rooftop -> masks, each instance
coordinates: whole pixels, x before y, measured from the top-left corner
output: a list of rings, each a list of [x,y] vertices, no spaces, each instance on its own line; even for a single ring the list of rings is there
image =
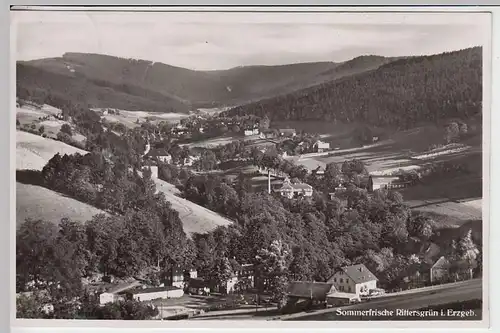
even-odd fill
[[[320,161],[313,159],[299,159],[295,161],[296,166],[297,165],[301,165],[310,171],[316,170],[316,169],[320,168],[320,170],[325,170],[327,164],[321,161]]]
[[[433,268],[438,268],[447,269],[451,266],[448,260],[443,256],[441,256],[434,264],[432,267]]]
[[[348,293],[336,291],[335,291],[328,294],[327,295],[328,298],[340,298],[351,299],[359,297],[354,293]]]
[[[356,265],[346,266],[341,268],[342,271],[347,275],[356,283],[361,283],[374,280],[378,280],[366,267],[364,264],[358,264]]]
[[[285,180],[281,188],[278,189],[278,191],[302,191],[313,190],[312,186],[306,183],[292,183],[286,180]]]
[[[296,131],[297,130],[288,128],[286,129],[279,129],[279,132],[283,134],[292,134],[296,132]]]
[[[131,282],[121,283],[113,286],[105,292],[108,293],[115,294],[131,289],[140,285],[141,285],[141,282],[137,280]]]
[[[166,291],[178,290],[181,289],[173,286],[166,286],[164,287],[158,287],[152,288],[138,289],[131,292],[133,294],[142,294]]]
[[[168,156],[170,155],[167,150],[163,148],[157,149],[153,148],[148,152],[146,156],[152,156],[150,157],[161,156]]]
[[[296,281],[290,283],[288,287],[288,295],[291,296],[301,298],[321,300],[326,300],[326,295],[336,290],[332,283],[320,282],[300,281]]]
[[[192,288],[203,288],[208,287],[208,283],[202,279],[200,278],[190,278],[188,284],[189,287]]]

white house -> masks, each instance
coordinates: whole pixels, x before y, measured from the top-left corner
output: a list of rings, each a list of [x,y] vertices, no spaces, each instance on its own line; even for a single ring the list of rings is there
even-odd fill
[[[287,177],[283,183],[282,187],[276,190],[278,192],[283,196],[290,198],[290,199],[297,195],[298,196],[302,195],[308,197],[312,196],[313,192],[313,188],[309,184],[303,183],[291,183],[289,179]]]
[[[236,284],[237,284],[239,280],[237,275],[233,275],[226,283],[220,286],[223,290],[227,294],[235,292],[236,288]]]
[[[115,294],[107,292],[105,292],[99,295],[100,303],[102,305],[109,303],[111,303],[115,302]]]
[[[144,289],[136,290],[131,293],[134,300],[141,301],[141,302],[146,301],[150,301],[156,299],[160,299],[179,298],[183,296],[185,292],[181,289],[173,286],[165,286],[167,287],[148,288]]]
[[[340,292],[354,293],[358,296],[364,295],[368,295],[370,291],[377,288],[377,283],[378,279],[362,264],[358,264],[356,265],[346,266],[336,270],[332,277],[329,278],[327,282],[333,283],[336,289]]]
[[[326,151],[330,149],[330,144],[327,142],[323,142],[319,140],[315,142],[314,146],[313,146],[316,152],[320,153]]]
[[[253,128],[255,129],[248,129],[244,130],[244,135],[247,136],[255,135],[259,135],[259,129],[257,128]]]
[[[145,155],[146,158],[158,159],[158,160],[163,162],[166,163],[171,163],[172,159],[172,156],[168,153],[166,149],[162,148],[160,149],[154,149],[148,150],[148,151]],[[149,145],[145,146],[148,147],[148,146]]]
[[[198,278],[197,271],[196,269],[192,269],[186,270],[178,266],[174,266],[171,270],[169,274],[167,284],[181,289],[184,289],[189,279],[196,279]]]

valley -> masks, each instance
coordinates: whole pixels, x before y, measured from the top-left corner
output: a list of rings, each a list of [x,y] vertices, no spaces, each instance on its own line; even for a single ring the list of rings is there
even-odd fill
[[[31,247],[54,249],[56,257],[47,259],[60,278],[73,284],[105,290],[93,302],[104,309],[120,303],[123,295],[112,289],[128,279],[164,296],[149,299],[139,287],[127,289],[138,299],[125,301],[147,306],[144,297],[166,312],[197,300],[209,309],[213,300],[217,312],[225,308],[237,311],[248,308],[225,294],[240,294],[243,303],[250,294],[261,294],[280,309],[299,305],[293,301],[304,296],[288,286],[301,285],[328,286],[340,270],[366,270],[388,294],[482,275],[483,205],[483,149],[480,47],[429,56],[392,58],[365,55],[342,63],[324,62],[269,66],[248,66],[216,71],[198,71],[147,61],[92,54],[67,53],[63,56],[18,63],[16,125],[16,222],[20,256],[31,256]],[[427,275],[445,257],[458,271],[437,282]],[[29,257],[35,264],[20,266],[25,287],[32,279],[32,268],[43,264]],[[328,297],[314,295],[311,287],[310,300],[325,302]],[[351,293],[351,286],[337,286],[339,291]],[[47,280],[51,273],[40,270]]]

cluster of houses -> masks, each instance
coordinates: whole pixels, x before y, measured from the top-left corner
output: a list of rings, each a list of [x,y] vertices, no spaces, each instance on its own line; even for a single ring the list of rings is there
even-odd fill
[[[288,177],[281,172],[268,172],[269,192],[273,191],[281,195],[290,199],[300,197],[311,197],[314,190],[309,184],[298,181],[294,182]],[[360,187],[366,189],[368,193],[372,193],[377,190],[384,189],[394,189],[407,187],[415,183],[412,181],[402,181],[399,176],[387,176],[367,175],[360,180]],[[344,193],[347,191],[347,182],[341,184],[335,188],[334,192],[328,193],[331,199],[335,198],[345,199]],[[272,176],[285,178],[283,182],[280,186],[272,188],[270,177]],[[313,172],[320,176],[324,174],[324,167],[320,165],[313,169]],[[258,169],[263,173],[263,169]]]
[[[103,292],[99,294],[99,303],[103,305],[121,300],[132,299],[143,302],[161,299],[175,299],[182,298],[185,294],[206,295],[213,293],[228,294],[253,291],[260,286],[265,285],[265,281],[258,281],[254,265],[250,264],[239,265],[234,259],[231,260],[232,274],[228,280],[222,283],[217,283],[207,278],[199,277],[196,269],[183,269],[177,266],[173,267],[159,286],[153,286],[142,280],[135,279],[131,281],[117,284],[112,284]],[[361,301],[365,297],[372,297],[386,292],[378,287],[378,279],[363,263],[336,268],[331,277],[324,282],[310,281],[293,281],[289,283],[287,291],[288,305],[295,305],[304,301],[320,304],[335,306]],[[409,280],[418,278],[420,282],[424,281],[428,284],[442,283],[450,281],[452,264],[446,257],[439,255],[439,248],[430,249],[429,256],[423,260],[430,264],[422,267],[415,272],[407,272]],[[472,278],[472,272],[469,276],[462,277],[465,279]]]
[[[319,304],[337,305],[360,301],[363,296],[368,296],[383,292],[382,290],[377,288],[378,278],[362,264],[348,266],[342,267],[335,270],[333,275],[325,282],[305,281],[297,281],[290,283],[288,290],[288,298],[289,304],[295,304],[301,301],[309,301]]]
[[[218,284],[206,279],[199,277],[196,269],[182,269],[179,267],[172,268],[165,280],[160,286],[149,286],[144,281],[136,280],[129,282],[114,285],[104,292],[99,295],[99,301],[101,305],[128,299],[133,299],[139,301],[149,301],[159,299],[171,299],[180,298],[185,294],[206,295],[212,292],[225,294],[229,294],[250,289],[255,287],[255,274],[253,264],[234,265],[231,277],[223,283]]]
[[[143,153],[143,159],[148,160],[158,160],[165,163],[172,163],[172,157],[170,153],[164,148],[151,148],[150,142],[148,142]],[[201,157],[193,155],[190,155],[183,160],[178,162],[186,166],[192,166]]]

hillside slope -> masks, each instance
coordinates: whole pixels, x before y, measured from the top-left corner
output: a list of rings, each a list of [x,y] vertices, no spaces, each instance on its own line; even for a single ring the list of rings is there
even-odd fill
[[[54,71],[41,67],[34,66],[28,63],[17,63],[16,70],[16,79],[17,95],[21,98],[34,100],[42,104],[55,104],[48,97],[52,99],[70,100],[77,104],[93,107],[110,107],[129,110],[147,110],[159,112],[187,112],[189,107],[178,99],[147,89],[135,84],[121,84],[108,79],[88,77],[76,71],[72,72],[67,69],[65,73]]]
[[[16,219],[18,227],[27,218],[41,218],[58,224],[62,218],[67,217],[74,220],[83,221],[89,220],[93,215],[104,212],[92,206],[43,187],[18,182],[16,184]],[[27,132],[17,131],[16,136],[16,170],[30,169],[35,170],[42,170],[45,165],[56,153],[69,154],[79,153],[83,155],[87,152],[65,144],[61,142],[41,137]],[[214,229],[220,225],[230,225],[231,221],[203,207],[177,196],[178,192],[175,186],[155,178],[157,189],[165,194],[167,200],[172,204],[172,208],[179,212],[179,216],[183,224],[183,228],[186,234],[203,233]]]
[[[232,222],[216,213],[190,201],[178,196],[179,192],[175,187],[175,186],[159,179],[154,179],[157,190],[163,192],[167,200],[172,204],[172,208],[179,212],[179,216],[183,224],[183,228],[186,234],[199,233],[206,233],[220,226],[227,226],[233,223]]]
[[[84,222],[91,219],[94,215],[106,212],[92,206],[43,187],[16,182],[16,226],[19,227],[27,218],[34,219],[41,219],[58,224],[62,218],[68,218],[74,221]]]
[[[309,87],[313,85],[334,80],[344,76],[373,69],[392,60],[388,58],[370,56],[360,57],[344,63],[323,62],[290,64],[277,66],[247,66],[234,68],[227,70],[197,71],[144,60],[127,59],[97,54],[67,53],[59,58],[50,58],[18,63],[18,89],[36,89],[50,91],[58,95],[69,95],[74,99],[87,102],[100,107],[113,107],[132,110],[166,111],[169,107],[178,112],[185,112],[188,108],[236,105]]]
[[[225,113],[231,115],[254,114],[260,116],[267,115],[272,120],[314,120],[348,122],[356,121],[379,126],[391,126],[401,128],[411,128],[421,121],[439,122],[447,118],[466,118],[481,114],[482,104],[482,48],[477,47],[458,51],[429,56],[423,56],[399,59],[380,66],[376,69],[348,76],[338,80],[292,93],[233,108]]]
[[[37,170],[41,170],[50,159],[57,153],[64,154],[73,154],[75,153],[86,154],[87,152],[59,141],[46,138],[26,132],[20,131],[16,131],[16,169],[19,170],[24,169]]]

